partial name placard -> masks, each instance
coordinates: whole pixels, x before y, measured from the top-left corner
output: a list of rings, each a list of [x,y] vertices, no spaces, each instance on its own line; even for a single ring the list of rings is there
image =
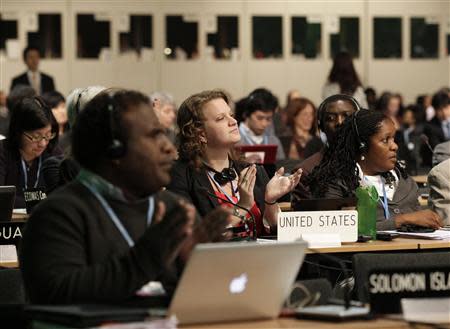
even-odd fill
[[[337,210],[335,211],[305,211],[283,212],[279,212],[278,217],[278,241],[286,242],[295,240],[302,237],[302,234],[339,234],[341,242],[353,242],[357,241],[358,233],[358,216],[356,210]]]

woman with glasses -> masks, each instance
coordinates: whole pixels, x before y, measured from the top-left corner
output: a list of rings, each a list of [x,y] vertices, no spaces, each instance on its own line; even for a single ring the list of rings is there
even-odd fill
[[[0,142],[0,185],[12,185],[16,186],[16,193],[15,208],[25,208],[24,191],[35,189],[46,190],[46,186],[45,181],[41,172],[43,160],[52,155],[61,155],[61,151],[55,148],[58,138],[58,125],[53,115],[51,110],[39,96],[22,99],[16,106],[12,112],[7,139]]]

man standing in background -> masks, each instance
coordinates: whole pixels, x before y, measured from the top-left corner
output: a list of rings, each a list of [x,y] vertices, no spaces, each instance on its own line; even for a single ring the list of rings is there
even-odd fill
[[[23,54],[23,59],[27,67],[27,71],[24,73],[12,79],[11,88],[12,91],[16,86],[21,85],[28,85],[32,87],[36,92],[39,95],[49,92],[55,91],[54,81],[52,77],[39,71],[39,66],[40,56],[39,49],[33,46],[29,46],[24,49]]]

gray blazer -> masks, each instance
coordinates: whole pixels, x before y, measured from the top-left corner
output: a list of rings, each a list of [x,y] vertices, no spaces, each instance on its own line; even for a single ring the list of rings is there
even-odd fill
[[[450,159],[447,159],[436,166],[429,172],[428,179],[428,184],[430,188],[430,192],[429,196],[428,203],[432,210],[433,210],[439,214],[443,220],[444,225],[450,225]]]
[[[403,178],[401,174],[397,171],[399,179],[398,185],[394,195],[393,199],[388,202],[388,206],[390,217],[389,219],[385,219],[384,214],[383,207],[380,202],[378,202],[377,209],[377,230],[392,230],[396,228],[395,223],[395,217],[400,214],[411,213],[420,210],[420,205],[418,201],[419,194],[417,185],[411,177]],[[338,180],[335,185],[330,185],[325,197],[326,198],[341,198],[354,195],[354,191],[348,191],[342,181]]]
[[[436,146],[433,153],[432,163],[433,165],[434,166],[450,158],[450,141],[446,141],[448,142],[441,143],[437,145]]]

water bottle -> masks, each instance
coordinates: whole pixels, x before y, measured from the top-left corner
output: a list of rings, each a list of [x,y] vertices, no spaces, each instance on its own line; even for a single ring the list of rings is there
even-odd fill
[[[372,240],[376,239],[376,231],[377,212],[378,194],[376,188],[373,186],[361,186],[356,189],[357,202],[358,222],[358,235],[370,236]]]

